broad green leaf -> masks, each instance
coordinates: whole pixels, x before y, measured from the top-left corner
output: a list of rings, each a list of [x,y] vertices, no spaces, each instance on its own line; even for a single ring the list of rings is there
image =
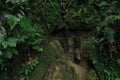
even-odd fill
[[[21,19],[13,15],[8,15],[6,16],[7,18],[7,22],[9,25],[11,30],[13,30],[13,29],[20,20]]]
[[[8,44],[7,41],[3,41],[5,42],[2,42],[2,46],[5,48],[7,48]]]
[[[29,31],[31,29],[31,25],[30,20],[25,17],[23,17],[20,21],[19,23],[22,28]]]
[[[42,53],[43,49],[44,48],[39,48],[39,52],[40,50]]]
[[[16,46],[17,40],[16,38],[8,38],[8,42],[9,46],[14,47]]]
[[[15,47],[17,42],[17,39],[15,38],[8,38],[8,40],[7,41],[3,41],[2,44],[3,47],[6,48],[7,48],[8,45],[12,47]]]

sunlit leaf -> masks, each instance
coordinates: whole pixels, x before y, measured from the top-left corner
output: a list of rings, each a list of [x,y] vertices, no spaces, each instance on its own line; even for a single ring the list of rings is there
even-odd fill
[[[13,29],[20,20],[21,19],[13,15],[8,15],[6,16],[7,18],[7,22],[9,25],[11,30],[13,30]]]
[[[16,46],[17,40],[16,38],[8,38],[8,42],[9,46],[14,47]]]
[[[2,46],[5,48],[7,48],[8,44],[7,40],[6,42],[5,40],[3,43],[2,41]]]

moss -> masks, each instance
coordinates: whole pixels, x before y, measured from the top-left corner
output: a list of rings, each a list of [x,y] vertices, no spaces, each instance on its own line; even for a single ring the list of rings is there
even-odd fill
[[[57,74],[53,79],[54,80],[63,80],[63,75],[59,70]]]
[[[39,63],[36,67],[32,74],[31,73],[31,77],[30,80],[42,80],[44,76],[47,71],[48,64],[49,65],[52,61],[53,59],[54,61],[55,56],[54,52],[55,54],[55,50],[52,46],[48,45],[43,48],[44,50],[42,54],[40,54]]]
[[[71,67],[71,70],[73,74],[71,75],[73,75],[73,79],[76,80],[80,80],[80,78],[74,67]]]
[[[73,67],[68,65],[67,66],[66,70],[70,73],[72,73],[72,69]]]
[[[69,73],[64,69],[59,70],[61,71],[64,76],[64,80],[70,80]]]

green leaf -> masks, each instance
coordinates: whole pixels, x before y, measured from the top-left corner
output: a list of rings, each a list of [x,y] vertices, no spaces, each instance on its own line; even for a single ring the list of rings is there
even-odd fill
[[[43,50],[43,48],[40,48],[37,50],[42,52]]]
[[[13,55],[11,51],[8,50],[6,53],[6,56],[4,57],[11,59]]]
[[[100,39],[99,38],[99,43],[100,43],[106,39],[103,37]]]
[[[25,74],[28,75],[29,71],[26,67],[25,72]]]
[[[18,38],[17,38],[19,42],[24,42],[26,38],[27,40],[28,36],[23,35],[21,36]]]
[[[7,22],[9,25],[11,30],[13,30],[13,29],[20,20],[21,19],[13,15],[8,15],[6,16],[7,18]]]
[[[115,42],[114,35],[115,37],[115,30],[109,27],[105,27],[104,32],[103,30],[105,38],[112,44]]]
[[[2,43],[3,42],[6,35],[6,29],[5,31],[4,27],[1,26],[0,29],[0,43]]]
[[[16,46],[17,40],[16,38],[8,38],[8,42],[9,46],[14,47]]]
[[[2,52],[0,50],[0,55],[2,55]]]
[[[5,48],[7,48],[8,44],[7,41],[3,41],[5,42],[2,42],[2,46]]]
[[[27,2],[29,0],[21,0],[21,2]]]
[[[115,80],[120,80],[120,78],[116,78]]]
[[[6,3],[11,2],[11,0],[6,0]]]
[[[106,1],[102,1],[99,6],[100,6],[100,7],[109,5]]]
[[[28,19],[24,16],[20,21],[19,23],[22,28],[29,31],[31,28],[31,24],[29,19]]]
[[[96,29],[99,31],[103,28],[99,26],[98,25]]]
[[[120,15],[116,15],[115,18],[115,20],[120,20]]]
[[[117,61],[120,65],[120,59],[119,59]]]
[[[23,3],[29,0],[6,0],[6,4],[7,3],[11,2],[12,4],[19,3]]]
[[[7,41],[3,41],[2,44],[3,47],[6,48],[7,48],[8,45],[12,47],[15,47],[17,42],[17,39],[15,38],[8,38],[8,40]]]

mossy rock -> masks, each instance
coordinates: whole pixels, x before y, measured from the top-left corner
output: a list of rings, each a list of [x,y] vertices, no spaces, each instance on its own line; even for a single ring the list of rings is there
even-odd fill
[[[65,63],[63,65],[61,64],[59,65],[59,67],[56,69],[56,71],[53,73],[53,77],[52,80],[80,80],[79,74],[77,72],[73,66],[65,66]],[[64,65],[64,66],[63,65]]]
[[[54,73],[56,74],[54,78],[53,76],[53,80],[63,80],[63,76],[62,72],[58,71]]]
[[[39,59],[39,62],[32,73],[31,74],[30,80],[42,80],[44,76],[47,71],[48,66],[55,58],[55,54],[54,56],[55,49],[49,45],[46,46],[42,49],[44,50],[42,54],[41,52]]]
[[[67,59],[65,54],[64,51],[63,47],[62,47],[60,42],[57,40],[52,40],[54,41],[50,41],[48,45],[44,46],[43,51],[43,52],[44,53],[40,54],[39,63],[36,67],[31,75],[31,79],[29,80],[86,80],[85,78],[87,73],[86,69],[85,69],[82,67],[74,63],[70,60]],[[49,64],[53,63],[55,64],[51,66],[53,67],[52,68],[48,66]],[[57,68],[55,67],[58,66]],[[81,77],[82,75],[82,79]]]
[[[33,72],[31,74],[30,80],[43,80],[43,78],[47,72],[48,68],[47,70],[49,64],[53,61],[54,61],[56,57],[60,59],[62,61],[64,61],[65,57],[64,58],[65,54],[64,56],[64,51],[59,41],[58,40],[54,40],[52,41],[43,47],[43,51],[40,55],[39,59],[39,63],[35,68]]]

